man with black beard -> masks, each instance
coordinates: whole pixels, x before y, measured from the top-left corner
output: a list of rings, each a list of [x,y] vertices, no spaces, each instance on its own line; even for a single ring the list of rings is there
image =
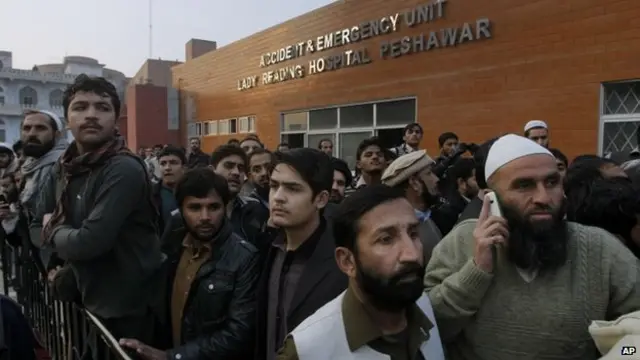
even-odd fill
[[[423,292],[424,259],[422,255],[422,244],[419,237],[419,224],[413,206],[406,200],[404,191],[379,184],[356,191],[338,207],[333,226],[333,230],[336,241],[336,258],[339,268],[350,278],[347,290],[309,317],[291,332],[278,356],[277,360],[383,359],[445,360],[442,345],[429,299]]]
[[[183,222],[172,222],[173,228],[164,233],[163,248],[168,257],[168,276],[166,296],[168,305],[167,312],[171,331],[161,343],[171,350],[163,351],[135,339],[121,339],[120,343],[127,348],[134,350],[142,360],[198,360],[203,359],[236,360],[250,359],[252,355],[251,341],[254,333],[254,319],[256,307],[255,290],[259,274],[257,249],[234,233],[231,225],[225,214],[226,205],[232,199],[225,179],[206,168],[197,168],[184,173],[175,186],[175,196]]]
[[[426,271],[425,283],[450,360],[574,359],[587,360],[598,358],[597,351],[588,331],[588,325],[594,320],[610,320],[640,309],[640,264],[623,244],[606,231],[564,221],[564,193],[555,157],[545,148],[521,136],[510,134],[500,138],[491,146],[485,164],[485,178],[490,189],[497,195],[501,215],[492,212],[490,200],[485,198],[479,219],[463,221],[437,245]]]
[[[27,112],[21,126],[21,135],[22,151],[27,158],[21,169],[22,173],[24,186],[20,195],[20,200],[23,207],[32,215],[39,190],[45,187],[46,180],[53,166],[67,148],[68,144],[63,134],[64,126],[60,118],[53,113],[46,111],[32,110]]]
[[[438,203],[439,199],[438,192],[438,177],[432,172],[432,168],[435,163],[427,154],[425,150],[418,150],[399,157],[390,164],[385,171],[382,177],[382,182],[386,185],[403,190],[406,198],[413,207],[416,215],[420,223],[419,230],[424,254],[425,264],[429,261],[434,247],[442,238],[442,234],[435,223],[432,218],[432,206]]]
[[[247,173],[249,181],[251,182],[253,190],[249,194],[250,197],[258,201],[267,209],[269,208],[269,183],[271,170],[272,170],[275,163],[275,158],[272,152],[263,148],[257,148],[252,150],[247,156],[249,165]]]

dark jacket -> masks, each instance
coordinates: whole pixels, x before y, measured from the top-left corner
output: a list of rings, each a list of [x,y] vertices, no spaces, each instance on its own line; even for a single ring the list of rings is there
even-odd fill
[[[327,220],[325,230],[306,265],[300,278],[288,312],[287,323],[287,328],[290,332],[305,319],[345,290],[348,284],[348,277],[338,268],[335,258],[335,245],[330,222]],[[267,258],[261,273],[258,290],[257,330],[256,341],[256,353],[255,360],[264,360],[266,352],[266,343],[268,298],[268,288],[271,269],[276,254],[274,246],[270,246],[267,254]]]
[[[211,258],[201,266],[190,288],[182,319],[181,344],[174,344],[174,348],[168,351],[168,359],[194,360],[205,359],[236,360],[249,359],[252,353],[256,307],[255,292],[259,274],[257,249],[252,245],[232,232],[230,224],[225,223],[213,240]],[[166,306],[168,323],[167,330],[171,330],[170,309],[172,290],[178,264],[184,248],[182,244],[186,231],[180,222],[171,222],[176,225],[162,237],[163,249],[168,257],[167,265]],[[166,344],[172,344],[169,331]]]
[[[459,223],[465,220],[472,219],[477,219],[479,216],[482,209],[483,204],[483,200],[476,196],[470,201],[460,215],[458,219],[458,223]]]
[[[21,306],[7,296],[0,295],[0,359],[19,360],[37,360],[36,351],[42,348],[28,322],[22,312]]]
[[[187,166],[190,170],[191,169],[198,167],[205,167],[210,165],[210,156],[206,154],[199,149],[198,150],[197,152],[193,152],[188,155]]]
[[[159,236],[163,236],[162,235],[169,224],[165,220],[163,212],[162,191],[163,187],[161,181],[152,183],[152,190],[153,202],[157,210],[159,215],[156,222],[157,226],[157,231]]]
[[[102,318],[117,318],[129,316],[139,316],[148,313],[150,304],[157,291],[157,275],[164,259],[156,231],[156,222],[157,213],[151,199],[151,187],[145,167],[140,159],[126,155],[116,155],[100,166],[87,173],[71,178],[67,190],[67,213],[63,224],[54,229],[49,242],[60,259],[64,260],[71,269],[82,295],[82,303],[88,310]],[[40,246],[43,214],[52,213],[55,207],[59,172],[53,171],[41,193],[36,213],[31,226],[31,237],[35,246]]]
[[[269,217],[269,211],[260,201],[250,197],[237,196],[234,202],[233,208],[230,219],[232,228],[234,232],[251,243],[262,252],[265,251],[270,242],[264,240],[262,235]]]

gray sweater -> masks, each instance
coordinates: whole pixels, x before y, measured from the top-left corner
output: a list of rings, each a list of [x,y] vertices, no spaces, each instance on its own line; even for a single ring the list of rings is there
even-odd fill
[[[493,273],[486,273],[476,267],[473,260],[474,242],[472,234],[477,220],[467,220],[455,227],[436,247],[426,270],[425,283],[433,307],[440,332],[450,360],[519,360],[536,359],[595,360],[599,357],[587,329],[592,320],[609,320],[640,309],[640,263],[620,241],[602,229],[569,223],[569,258],[565,265],[552,273],[541,273],[531,282],[524,281],[513,264],[500,253],[497,267]]]
[[[103,318],[113,318],[145,314],[156,292],[153,287],[157,285],[156,278],[163,259],[155,227],[156,210],[150,199],[151,189],[144,164],[140,160],[124,155],[116,155],[103,166],[89,173],[74,177],[68,185],[68,206],[64,224],[55,228],[51,236],[54,250],[59,258],[66,261],[76,279],[83,305],[90,311]],[[43,215],[54,211],[56,200],[57,173],[53,172],[41,193],[34,221],[31,225],[32,234],[40,232]],[[42,245],[42,239],[37,243]]]

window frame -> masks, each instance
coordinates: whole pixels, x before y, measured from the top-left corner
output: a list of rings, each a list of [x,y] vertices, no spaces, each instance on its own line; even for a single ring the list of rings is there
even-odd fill
[[[620,114],[605,114],[606,110],[606,102],[607,100],[606,95],[607,85],[614,85],[628,83],[638,83],[640,86],[640,79],[627,79],[629,80],[601,82],[600,87],[600,93],[599,114],[597,154],[600,156],[606,155],[604,153],[605,144],[604,133],[605,124],[617,123],[634,122],[638,123],[640,126],[640,113]],[[640,144],[638,144],[639,148]]]
[[[281,143],[283,140],[283,135],[303,134],[305,147],[311,147],[315,148],[317,144],[308,144],[309,135],[332,134],[335,136],[334,151],[334,156],[342,158],[340,142],[340,135],[347,133],[359,133],[369,131],[375,136],[378,135],[378,130],[393,129],[401,129],[407,125],[377,125],[377,105],[383,103],[401,101],[414,101],[415,110],[414,115],[415,116],[414,123],[418,121],[418,98],[414,96],[383,99],[373,101],[350,103],[335,105],[319,108],[299,109],[281,112],[280,117],[280,133],[279,138]],[[362,105],[369,105],[373,105],[373,121],[371,126],[363,127],[359,127],[341,128],[341,108],[346,107]],[[337,108],[337,127],[328,129],[309,130],[309,112],[316,110],[323,110],[330,108]],[[284,120],[285,115],[306,112],[306,126],[307,130],[283,130]]]

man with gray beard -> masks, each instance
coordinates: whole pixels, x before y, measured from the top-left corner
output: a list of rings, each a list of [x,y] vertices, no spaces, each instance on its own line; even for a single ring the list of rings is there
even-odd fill
[[[62,122],[58,116],[48,111],[32,110],[27,112],[21,126],[21,133],[22,151],[27,159],[22,167],[22,172],[24,187],[20,195],[20,201],[30,215],[32,215],[39,189],[43,188],[47,177],[50,173],[53,166],[67,147],[68,145],[63,133],[64,127]]]
[[[592,320],[613,320],[620,316],[640,309],[640,265],[631,252],[611,234],[601,229],[564,221],[565,198],[555,157],[545,148],[526,138],[511,134],[500,138],[491,146],[485,163],[485,180],[498,199],[499,213],[493,212],[490,200],[485,197],[479,219],[463,221],[437,245],[426,270],[425,285],[432,303],[443,341],[450,360],[492,360],[537,359],[596,360],[599,356],[587,329]]]

